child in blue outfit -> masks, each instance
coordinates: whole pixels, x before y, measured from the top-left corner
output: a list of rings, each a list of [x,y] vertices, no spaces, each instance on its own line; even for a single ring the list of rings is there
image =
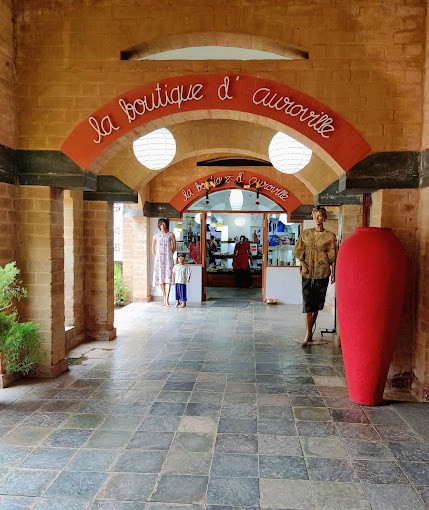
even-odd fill
[[[173,269],[173,273],[172,280],[175,285],[176,293],[176,301],[177,299],[176,307],[186,307],[187,297],[186,286],[190,279],[191,273],[191,269],[185,263],[185,257],[183,253],[179,253],[177,259],[178,263],[174,265]]]

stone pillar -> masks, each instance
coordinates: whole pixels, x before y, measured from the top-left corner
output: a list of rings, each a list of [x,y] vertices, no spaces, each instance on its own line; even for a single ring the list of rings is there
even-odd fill
[[[338,240],[339,244],[351,234],[355,228],[361,226],[362,218],[362,205],[344,205],[339,207],[338,232]],[[338,347],[341,343],[341,338],[340,329],[337,316],[336,319],[335,329],[336,329],[335,343]]]
[[[85,318],[84,303],[82,297],[84,294],[84,244],[83,221],[83,195],[81,191],[66,191],[64,193],[64,232],[65,254],[65,315],[66,337],[66,352],[85,341]]]
[[[149,218],[143,217],[142,212],[135,209],[129,209],[123,219],[123,272],[124,280],[129,290],[128,299],[133,302],[146,302],[151,300],[150,284],[151,278],[149,271],[151,252],[151,239],[149,239]]]
[[[418,269],[417,284],[417,316],[415,332],[415,343],[413,355],[413,365],[414,377],[412,388],[414,392],[420,400],[429,401],[429,287],[428,283],[429,279],[429,187],[420,190],[418,237],[418,241],[419,247],[417,256],[418,258],[417,265]]]
[[[113,239],[113,204],[101,201],[84,201],[84,228],[85,292],[84,296],[85,304],[85,328],[87,340],[111,340],[116,338],[116,330],[113,325],[114,321],[114,262]]]
[[[0,183],[0,265],[3,266],[10,262],[15,261],[17,257],[15,240],[16,240],[18,220],[17,205],[18,187],[12,184]]]
[[[403,244],[409,264],[408,282],[402,319],[397,339],[393,361],[389,370],[388,381],[394,388],[410,389],[412,380],[412,362],[414,347],[414,335],[416,320],[415,304],[416,288],[416,274],[418,246],[417,235],[419,203],[419,189],[383,189],[372,194],[372,203],[370,221],[370,226],[391,228]]]
[[[345,239],[353,232],[355,228],[362,226],[362,205],[344,205],[339,208],[339,228],[338,237],[340,241]]]
[[[20,315],[22,321],[34,321],[40,323],[45,337],[45,347],[48,353],[45,365],[37,370],[37,374],[42,377],[54,377],[67,370],[68,364],[65,355],[64,302],[64,252],[63,229],[63,193],[60,189],[38,186],[21,186],[18,188],[20,221],[18,231],[18,266],[21,270],[21,274],[24,285],[28,291],[28,298],[20,302]]]

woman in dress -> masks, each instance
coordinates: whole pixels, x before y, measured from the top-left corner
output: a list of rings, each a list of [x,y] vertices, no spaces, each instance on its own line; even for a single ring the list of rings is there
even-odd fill
[[[250,269],[249,260],[252,261],[252,257],[250,248],[250,244],[246,237],[242,235],[238,243],[237,242],[234,249],[233,262],[233,268],[235,275],[236,281],[236,285],[240,287],[247,285],[248,287],[252,287],[252,281]]]
[[[174,265],[173,255],[176,250],[176,240],[174,234],[169,231],[169,220],[165,218],[160,218],[158,221],[158,228],[161,231],[154,235],[152,242],[152,252],[154,260],[153,286],[160,285],[163,296],[163,306],[169,306],[169,297],[172,280],[172,273]]]
[[[313,340],[313,329],[315,325],[319,310],[323,309],[330,275],[331,283],[335,283],[335,264],[337,253],[337,244],[335,234],[325,229],[323,224],[327,217],[326,208],[317,205],[312,211],[312,217],[316,227],[304,230],[299,238],[294,251],[294,256],[300,261],[302,281],[303,311],[305,314],[306,335],[304,340],[301,345],[305,346]]]

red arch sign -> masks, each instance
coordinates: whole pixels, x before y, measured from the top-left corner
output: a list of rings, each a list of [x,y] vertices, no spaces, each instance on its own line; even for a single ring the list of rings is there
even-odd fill
[[[148,84],[126,92],[112,100],[93,113],[76,127],[64,142],[60,149],[85,170],[118,139],[139,126],[163,117],[198,110],[230,110],[250,113],[272,119],[301,133],[322,148],[346,171],[372,150],[363,137],[343,118],[314,98],[280,83],[248,75],[203,74],[174,77]]]
[[[169,203],[178,211],[181,212],[189,207],[190,205],[204,196],[206,192],[206,183],[209,183],[209,193],[212,192],[241,187],[250,191],[257,191],[259,188],[259,193],[272,200],[284,210],[290,213],[297,208],[301,204],[300,200],[280,184],[267,177],[248,170],[244,171],[237,169],[226,168],[224,172],[218,172],[205,176],[201,177],[181,188]]]

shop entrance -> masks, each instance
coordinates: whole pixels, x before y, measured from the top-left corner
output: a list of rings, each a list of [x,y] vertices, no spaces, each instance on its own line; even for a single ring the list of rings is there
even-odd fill
[[[262,234],[263,230],[263,213],[251,213],[233,212],[231,213],[207,213],[206,240],[206,283],[205,288],[206,300],[221,299],[261,301],[262,297],[262,272],[263,254],[262,250],[263,242]]]

